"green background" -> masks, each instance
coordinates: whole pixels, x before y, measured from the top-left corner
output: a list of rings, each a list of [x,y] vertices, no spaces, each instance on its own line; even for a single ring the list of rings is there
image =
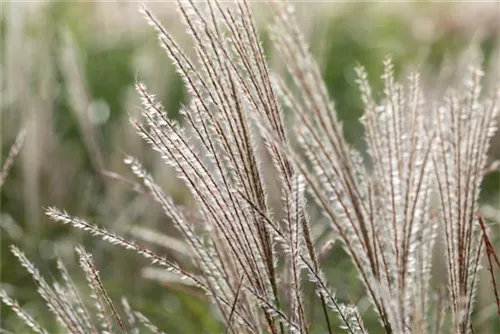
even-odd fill
[[[29,275],[17,262],[9,250],[11,244],[18,245],[50,281],[59,277],[55,261],[58,256],[66,263],[78,284],[86,291],[85,280],[77,264],[73,246],[81,242],[92,254],[110,295],[116,302],[124,295],[134,308],[142,312],[167,333],[217,333],[223,331],[223,324],[203,294],[186,292],[184,287],[176,282],[143,277],[149,264],[138,256],[71,228],[54,223],[44,216],[44,207],[55,206],[115,232],[132,237],[133,225],[154,229],[174,238],[179,238],[157,205],[121,182],[104,176],[102,172],[106,169],[134,179],[122,162],[125,153],[138,157],[177,202],[187,206],[194,204],[176,177],[136,134],[128,118],[140,114],[138,99],[132,87],[136,79],[143,80],[163,103],[170,117],[179,119],[179,107],[188,100],[182,82],[156,41],[154,33],[137,11],[138,3],[57,2],[37,3],[2,3],[1,23],[1,157],[3,162],[20,128],[27,127],[26,142],[1,190],[0,261],[2,286],[42,324],[55,333],[62,331],[44,306]],[[498,80],[499,8],[496,4],[410,2],[404,3],[359,3],[297,4],[297,13],[313,52],[320,64],[327,86],[343,124],[347,141],[364,151],[362,128],[358,120],[362,113],[361,103],[354,79],[354,66],[359,63],[367,68],[375,93],[379,94],[383,58],[392,55],[398,76],[403,77],[411,70],[421,70],[429,93],[457,81],[465,71],[464,61],[475,59],[482,62],[487,74],[486,84]],[[381,332],[352,265],[337,243],[323,262],[330,283],[335,288],[340,300],[357,302],[371,333]],[[483,269],[474,318],[477,333],[500,332],[488,273]],[[499,250],[500,172],[492,172],[484,181],[480,200],[491,227],[491,238]],[[172,3],[150,3],[150,7],[191,55],[191,46]],[[272,48],[265,27],[269,21],[264,4],[253,4],[271,67],[280,72],[279,57]],[[1,304],[0,328],[23,334],[27,329],[10,310]],[[189,268],[191,264],[183,251],[165,248],[150,242],[140,242]],[[490,150],[491,160],[500,158],[500,147],[497,135]],[[310,315],[320,319],[319,305],[311,304]],[[326,224],[312,208],[311,215],[320,227]],[[331,236],[318,227],[318,242]],[[310,286],[306,286],[306,300],[313,299]],[[325,328],[312,327],[318,334]]]

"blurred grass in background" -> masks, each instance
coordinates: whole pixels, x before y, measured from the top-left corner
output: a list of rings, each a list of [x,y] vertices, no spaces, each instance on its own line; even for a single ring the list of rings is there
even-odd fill
[[[60,257],[78,274],[73,250],[75,243],[83,243],[93,255],[111,296],[116,300],[122,295],[161,328],[170,333],[216,333],[224,330],[204,296],[170,277],[162,277],[138,256],[48,220],[43,214],[43,207],[55,206],[119,233],[143,240],[149,247],[159,247],[172,259],[190,267],[187,252],[159,208],[148,197],[133,191],[131,186],[105,175],[107,170],[132,178],[122,162],[124,152],[139,158],[177,202],[192,207],[191,200],[175,176],[136,134],[129,122],[129,115],[139,115],[139,102],[133,87],[136,78],[144,81],[163,103],[171,118],[178,118],[179,106],[187,100],[181,80],[158,44],[153,32],[137,11],[138,3],[122,2],[42,2],[20,3],[1,3],[1,156],[3,161],[20,128],[27,127],[27,137],[21,153],[1,190],[0,207],[1,284],[43,325],[55,332],[60,330],[37,295],[31,278],[8,251],[11,244],[19,246],[48,277],[56,276],[55,258]],[[358,121],[362,113],[361,103],[354,79],[354,66],[359,62],[366,67],[376,92],[381,89],[379,81],[384,57],[391,54],[402,79],[409,70],[420,69],[429,94],[441,94],[442,88],[465,72],[465,61],[478,61],[480,53],[487,77],[499,79],[500,8],[498,4],[417,2],[399,3],[334,3],[296,4],[301,23],[323,70],[323,74],[343,125],[348,142],[363,150],[362,129]],[[339,298],[356,302],[362,312],[367,310],[368,304],[351,263],[336,244],[324,261],[329,281],[337,290]],[[478,333],[500,332],[500,326],[496,320],[489,279],[485,270],[480,286],[474,324]],[[499,246],[500,174],[497,170],[486,178],[481,199],[485,213],[495,222],[491,226],[492,240]],[[173,3],[166,2],[147,5],[188,51],[190,47]],[[279,55],[275,55],[264,28],[269,21],[267,5],[255,3],[254,7],[271,65],[277,72],[282,70]],[[13,313],[1,305],[0,326],[18,334],[26,330]],[[317,218],[319,243],[333,236],[325,230],[321,216],[312,209],[312,218]],[[491,160],[500,158],[500,143],[496,140],[492,143]],[[374,334],[380,330],[373,315],[364,321]],[[151,231],[161,232],[171,238],[161,242]],[[443,261],[436,255],[437,265]]]

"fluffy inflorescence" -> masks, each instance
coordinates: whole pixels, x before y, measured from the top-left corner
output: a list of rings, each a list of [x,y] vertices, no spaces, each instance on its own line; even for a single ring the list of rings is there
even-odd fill
[[[316,64],[288,6],[272,2],[276,20],[271,29],[272,42],[282,56],[291,80],[289,84],[269,69],[248,4],[241,2],[227,6],[217,2],[197,3],[179,2],[179,12],[194,43],[197,61],[192,60],[145,7],[140,10],[157,32],[159,40],[184,82],[190,96],[189,104],[183,107],[184,126],[169,119],[161,105],[141,82],[135,86],[142,100],[142,120],[131,120],[139,133],[177,173],[197,203],[197,216],[203,220],[203,234],[196,230],[190,218],[161,188],[133,157],[125,160],[183,236],[198,270],[196,274],[139,245],[56,209],[47,209],[48,215],[57,221],[75,226],[135,252],[185,277],[208,294],[222,316],[228,333],[307,333],[311,330],[302,289],[306,277],[314,286],[324,314],[324,328],[332,334],[331,311],[337,314],[342,329],[349,333],[367,333],[356,307],[338,301],[321,268],[306,206],[305,193],[309,193],[326,217],[356,269],[382,325],[387,333],[417,333],[440,332],[443,325],[441,310],[430,305],[436,294],[430,284],[432,255],[438,229],[442,229],[448,275],[448,297],[452,316],[451,333],[466,333],[472,329],[471,318],[482,246],[476,206],[480,184],[484,174],[488,144],[496,128],[499,91],[488,100],[480,97],[482,71],[471,69],[463,92],[451,90],[443,101],[425,101],[418,72],[411,74],[406,85],[396,82],[390,58],[384,64],[382,99],[374,101],[364,68],[355,68],[365,112],[361,120],[365,130],[369,161],[344,140],[342,127]],[[104,289],[87,253],[80,249],[81,265],[89,281],[103,330],[126,330]],[[283,212],[279,219],[270,209],[263,168],[265,147],[278,176]],[[303,154],[297,154],[288,138],[283,113],[284,108],[291,110],[296,120],[293,132]],[[33,330],[44,331],[8,297],[1,295]],[[124,303],[132,325],[138,321],[154,332],[159,330]],[[50,303],[58,293],[40,284],[42,294],[56,314],[58,307]],[[22,261],[38,282],[44,282],[23,257]],[[80,325],[95,329],[88,319]],[[104,311],[110,310],[113,326]],[[87,319],[82,305],[81,319]]]

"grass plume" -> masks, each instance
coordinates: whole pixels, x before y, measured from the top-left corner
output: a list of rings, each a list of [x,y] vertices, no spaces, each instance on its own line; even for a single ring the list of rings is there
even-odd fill
[[[477,203],[490,141],[497,128],[499,90],[485,99],[481,93],[482,70],[472,66],[461,90],[450,89],[442,101],[427,101],[419,73],[411,73],[405,82],[397,82],[391,58],[384,60],[381,98],[375,101],[365,68],[358,66],[355,71],[364,109],[362,122],[369,159],[347,143],[334,105],[304,36],[297,25],[292,7],[285,3],[272,3],[275,21],[271,29],[272,42],[282,57],[291,82],[270,70],[248,3],[244,1],[235,3],[178,1],[178,10],[193,41],[196,59],[191,59],[154,15],[144,5],[140,11],[157,33],[159,42],[182,78],[191,99],[181,109],[183,124],[169,118],[161,104],[141,81],[135,87],[142,101],[141,119],[131,119],[132,126],[186,185],[196,203],[196,216],[202,220],[202,229],[196,228],[189,216],[157,183],[134,157],[126,157],[125,162],[143,185],[131,183],[135,189],[152,197],[161,207],[188,246],[195,272],[132,241],[54,208],[47,209],[46,214],[56,221],[82,229],[105,240],[128,249],[181,276],[206,293],[220,313],[226,333],[312,333],[312,324],[308,318],[304,286],[312,283],[322,310],[324,330],[333,334],[337,326],[346,333],[368,333],[357,305],[339,300],[330,284],[318,257],[325,256],[314,237],[308,207],[314,205],[320,209],[354,265],[382,329],[387,333],[433,333],[446,328],[452,333],[468,333],[474,330],[471,320],[477,286],[482,248],[486,247],[491,272],[492,245],[488,241]],[[161,331],[124,301],[125,317],[120,315],[106,291],[89,254],[77,247],[80,263],[91,290],[96,325],[79,297],[64,267],[60,267],[66,286],[48,284],[18,249],[13,252],[39,285],[39,292],[62,325],[71,333],[106,332],[139,332],[139,325],[157,334]],[[444,245],[448,278],[446,298],[451,308],[451,323],[443,326],[440,306],[431,305],[439,294],[431,285],[433,252],[437,241]],[[279,185],[281,214],[272,211],[263,166],[269,156]],[[43,329],[2,291],[1,297],[33,330],[43,333]],[[284,109],[292,111],[294,123],[291,131],[285,122]],[[443,241],[437,238],[439,229],[443,231]]]

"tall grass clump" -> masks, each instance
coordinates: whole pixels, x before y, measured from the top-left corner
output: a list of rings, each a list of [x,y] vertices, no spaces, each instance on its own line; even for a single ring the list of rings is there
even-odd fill
[[[176,173],[188,188],[197,205],[195,215],[189,214],[169,197],[134,157],[124,159],[189,245],[194,271],[138,244],[55,208],[47,208],[47,214],[56,221],[73,226],[138,253],[202,289],[216,307],[228,333],[311,333],[312,324],[304,291],[311,284],[322,308],[323,332],[367,333],[361,314],[353,302],[339,301],[319,261],[319,252],[307,206],[317,206],[327,219],[334,234],[352,261],[382,328],[387,333],[469,333],[474,331],[472,316],[482,253],[494,254],[477,203],[481,182],[485,174],[489,142],[495,132],[500,90],[483,94],[481,87],[482,70],[472,66],[462,87],[450,90],[436,101],[426,99],[418,73],[411,73],[405,83],[396,82],[391,59],[384,60],[383,91],[379,99],[374,99],[365,70],[359,65],[355,70],[364,108],[363,123],[368,154],[364,155],[346,142],[341,124],[318,67],[295,21],[292,7],[279,3],[271,3],[276,19],[270,31],[273,45],[279,51],[287,70],[287,76],[279,76],[270,70],[247,1],[228,5],[217,2],[179,2],[179,12],[194,43],[197,60],[192,60],[147,8],[140,10],[157,32],[159,41],[182,78],[190,96],[188,104],[182,107],[183,124],[170,120],[162,106],[140,81],[135,85],[142,102],[142,118],[130,120],[138,132]],[[143,316],[138,316],[124,303],[129,322],[122,321],[86,252],[78,247],[81,265],[88,279],[94,301],[95,315],[90,315],[71,284],[66,271],[62,271],[67,287],[48,285],[20,251],[14,248],[14,253],[37,281],[41,295],[63,326],[72,333],[105,332],[138,332],[137,322],[154,332],[160,332]],[[433,256],[436,243],[443,244],[447,277],[447,290],[442,297],[431,284]],[[273,212],[268,196],[269,187],[263,166],[270,158],[280,190],[280,213]],[[43,328],[2,291],[1,297],[33,330],[43,333]],[[294,123],[290,130],[285,123],[284,110],[292,112]],[[201,229],[192,220],[193,215],[202,220]]]

